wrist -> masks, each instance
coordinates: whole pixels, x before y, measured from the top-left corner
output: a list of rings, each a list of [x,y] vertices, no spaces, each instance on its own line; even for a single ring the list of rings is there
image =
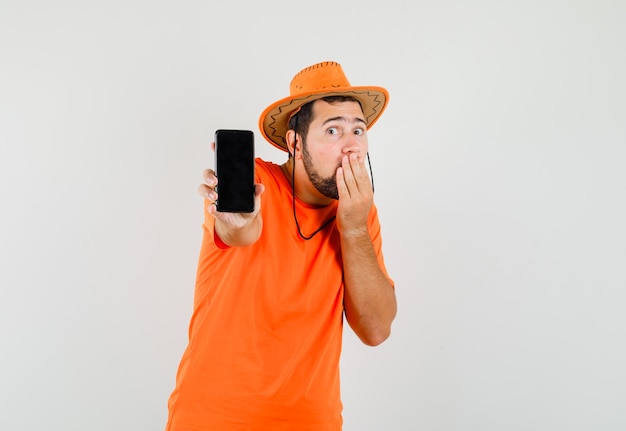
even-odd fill
[[[363,227],[347,229],[341,229],[340,234],[341,238],[345,239],[354,240],[363,240],[367,239],[369,242],[370,236],[369,238],[369,233],[367,227]]]

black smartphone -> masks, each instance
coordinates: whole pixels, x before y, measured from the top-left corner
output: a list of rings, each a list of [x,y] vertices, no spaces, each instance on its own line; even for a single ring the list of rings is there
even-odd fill
[[[247,130],[234,130],[220,129],[215,132],[215,170],[218,180],[217,188],[218,198],[216,202],[217,211],[224,212],[250,213],[254,211],[254,132]]]

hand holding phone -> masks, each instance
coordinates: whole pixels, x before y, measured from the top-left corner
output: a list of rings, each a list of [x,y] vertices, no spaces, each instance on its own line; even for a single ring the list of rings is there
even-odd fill
[[[216,209],[221,212],[250,213],[254,212],[254,135],[252,131],[246,130],[236,130],[220,129],[215,132],[215,172],[218,179],[216,190],[218,197],[216,201]]]

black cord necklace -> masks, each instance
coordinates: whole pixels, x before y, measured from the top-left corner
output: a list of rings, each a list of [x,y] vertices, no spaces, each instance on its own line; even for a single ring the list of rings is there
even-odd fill
[[[291,181],[292,189],[292,201],[293,213],[296,226],[299,234],[302,239],[307,240],[312,239],[315,235],[321,231],[333,221],[337,218],[333,216],[322,224],[322,225],[309,236],[305,236],[302,232],[297,218],[296,209],[295,186],[295,157],[291,160],[293,161],[292,168],[292,183]]]

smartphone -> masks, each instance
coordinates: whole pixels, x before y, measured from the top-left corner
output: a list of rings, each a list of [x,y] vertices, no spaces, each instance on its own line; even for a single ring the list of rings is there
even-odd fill
[[[218,198],[216,202],[217,210],[223,212],[250,213],[254,211],[254,132],[247,130],[234,130],[220,129],[215,132],[215,170],[218,180],[217,188]]]

